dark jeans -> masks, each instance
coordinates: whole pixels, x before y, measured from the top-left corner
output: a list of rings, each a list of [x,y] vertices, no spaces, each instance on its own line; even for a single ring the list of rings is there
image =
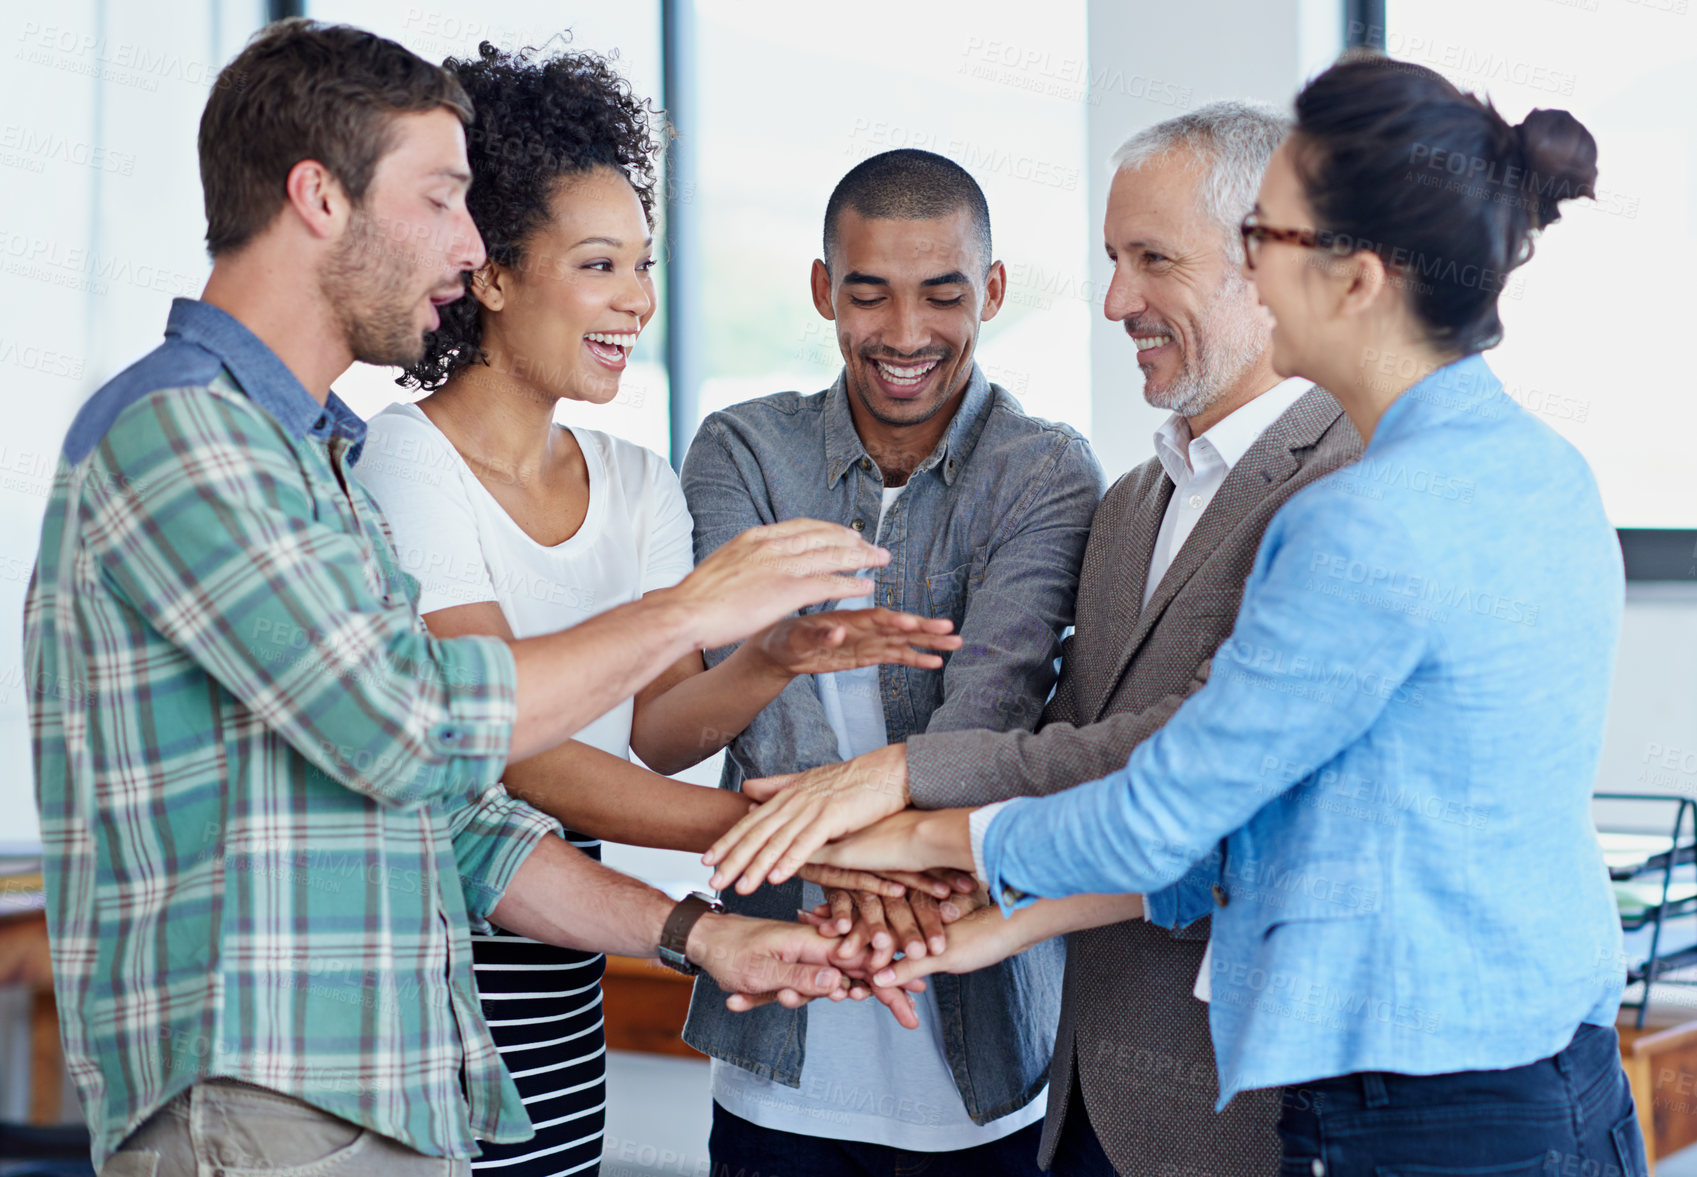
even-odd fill
[[[1118,1177],[1117,1172],[1103,1149],[1092,1125],[1082,1096],[1081,1085],[1075,1064],[1069,1099],[1050,1169],[1050,1177]]]
[[[1044,1177],[1036,1162],[1042,1127],[1041,1120],[990,1144],[949,1152],[914,1152],[877,1144],[819,1138],[760,1127],[729,1112],[715,1102],[709,1148],[712,1177],[826,1177]]]
[[[1620,1061],[1614,1028],[1585,1025],[1560,1054],[1514,1069],[1421,1076],[1361,1072],[1286,1089],[1279,1126],[1283,1152],[1280,1177],[1370,1177],[1405,1173],[1419,1177],[1646,1177],[1648,1167],[1632,1098]]]

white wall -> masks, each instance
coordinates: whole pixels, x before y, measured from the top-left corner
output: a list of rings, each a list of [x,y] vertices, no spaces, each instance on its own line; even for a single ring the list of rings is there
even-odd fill
[[[1616,673],[1597,784],[1598,791],[1658,793],[1697,797],[1697,584],[1629,584]],[[1598,820],[1610,825],[1670,828],[1672,813],[1660,806],[1598,805]]]
[[[213,77],[262,19],[262,0],[184,0],[180,3],[120,4],[106,0],[6,5],[0,27],[8,64],[0,76],[0,293],[7,319],[0,331],[0,374],[7,388],[5,437],[0,437],[0,845],[34,843],[37,831],[24,704],[20,614],[60,443],[79,404],[111,376],[158,344],[172,296],[198,294],[207,272],[195,132]]]
[[[1102,249],[1101,226],[1111,175],[1106,160],[1133,133],[1209,101],[1231,98],[1265,101],[1287,109],[1304,80],[1329,64],[1341,50],[1343,20],[1339,0],[1268,0],[1248,5],[1240,0],[1192,0],[1187,4],[1155,5],[1109,0],[1089,4],[1088,33],[1091,88],[1087,144],[1092,224],[1079,256],[1093,310],[1090,342],[1092,443],[1111,480],[1152,455],[1151,435],[1166,415],[1146,406],[1132,347],[1119,324],[1107,322],[1100,311],[1110,272]]]

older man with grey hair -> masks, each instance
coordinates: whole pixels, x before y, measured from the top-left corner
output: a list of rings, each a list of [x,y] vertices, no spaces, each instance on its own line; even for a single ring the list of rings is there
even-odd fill
[[[1019,796],[1054,793],[1113,772],[1206,680],[1212,655],[1229,633],[1264,527],[1293,492],[1358,457],[1362,441],[1330,395],[1303,380],[1281,380],[1271,365],[1270,320],[1244,273],[1239,221],[1253,204],[1262,172],[1287,127],[1277,112],[1256,105],[1220,101],[1137,133],[1117,152],[1104,226],[1106,252],[1115,269],[1103,309],[1132,339],[1148,403],[1173,413],[1154,435],[1155,456],[1117,481],[1095,513],[1081,577],[1075,632],[1064,647],[1061,677],[1036,732],[952,731],[924,735],[789,783],[768,806],[817,807],[816,828],[835,834],[862,827],[908,803],[924,808],[978,806]],[[1217,1081],[1208,1023],[1207,919],[1177,930],[1162,926],[1163,895],[1152,895],[1143,918],[1082,930],[1058,916],[1051,931],[1071,933],[1040,1161],[1061,1176],[1263,1174],[1277,1171],[1279,1091],[1248,1092],[1216,1114]],[[948,951],[922,964],[923,971],[982,966],[995,922],[967,920],[952,930]],[[1196,869],[1218,874],[1234,869],[1218,852]]]

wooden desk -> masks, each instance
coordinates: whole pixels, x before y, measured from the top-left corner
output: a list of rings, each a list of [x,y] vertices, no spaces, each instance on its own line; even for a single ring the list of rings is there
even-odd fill
[[[650,960],[608,955],[603,991],[606,1042],[609,1049],[647,1052],[697,1058],[705,1057],[683,1042],[681,1034],[687,1016],[693,984],[692,979]]]
[[[1634,1029],[1626,1018],[1619,1027],[1623,1065],[1630,1081],[1652,1171],[1657,1160],[1697,1142],[1697,1021],[1666,1029]]]
[[[30,1123],[43,1125],[60,1123],[63,1062],[56,1004],[54,997],[46,921],[44,913],[37,912],[0,919],[0,985],[28,986],[32,993],[30,1024],[31,1042],[31,1092]]]

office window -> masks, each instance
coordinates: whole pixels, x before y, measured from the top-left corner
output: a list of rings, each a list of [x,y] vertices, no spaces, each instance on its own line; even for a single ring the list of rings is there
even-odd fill
[[[1008,264],[1009,292],[1000,316],[983,326],[978,356],[987,374],[1013,392],[1030,412],[1089,428],[1088,292],[1078,273],[1081,245],[1094,230],[1087,205],[1088,169],[1103,163],[1085,159],[1085,6],[1082,0],[935,6],[882,0],[849,8],[800,6],[776,0],[695,0],[699,191],[693,194],[702,254],[699,313],[705,350],[699,412],[783,390],[816,391],[830,384],[842,364],[832,325],[814,311],[807,288],[810,264],[820,254],[823,211],[831,189],[854,164],[884,150],[915,146],[951,157],[973,174],[988,196],[996,256]]]
[[[566,47],[614,56],[616,68],[629,80],[635,93],[659,104],[661,70],[658,1],[602,4],[553,0],[505,0],[498,5],[460,0],[422,5],[401,0],[307,0],[306,13],[315,19],[351,23],[394,39],[429,60],[473,56],[484,40],[502,49]],[[599,406],[561,402],[557,420],[613,433],[668,455],[668,381],[663,361],[664,311],[659,309],[641,336],[614,402]],[[417,395],[394,384],[395,370],[358,365],[335,384],[339,394],[366,417],[393,401],[416,399]]]
[[[25,711],[20,618],[61,440],[79,405],[96,387],[158,344],[172,297],[198,295],[210,267],[203,250],[204,221],[196,149],[196,126],[216,72],[264,18],[262,0],[192,0],[167,7],[68,0],[51,4],[12,5],[0,23],[7,65],[0,75],[0,179],[7,214],[0,224],[0,304],[7,308],[0,332],[0,374],[7,383],[5,437],[0,443],[0,618],[0,799],[0,845],[32,845],[38,837]]]
[[[703,268],[682,305],[699,325],[705,381],[682,436],[711,408],[789,388],[812,392],[831,382],[840,364],[831,327],[813,311],[806,284],[828,192],[853,163],[891,147],[923,147],[955,158],[977,177],[990,200],[996,253],[1009,267],[1009,298],[980,338],[979,361],[1033,412],[1089,429],[1088,320],[1099,297],[1079,265],[1081,243],[1092,237],[1086,146],[1085,0],[1063,0],[1036,10],[1010,1],[930,7],[879,0],[848,13],[811,6],[695,0],[695,37],[679,47],[694,71],[696,186],[675,195],[702,245]],[[195,134],[211,80],[266,18],[265,0],[200,0],[167,7],[70,0],[5,19],[15,59],[0,81],[9,114],[0,127],[0,163],[12,212],[0,237],[0,284],[9,313],[0,353],[16,389],[0,469],[0,607],[19,618],[59,442],[76,408],[100,384],[155,346],[172,296],[197,296],[208,273]],[[611,54],[638,94],[662,100],[659,0],[606,5],[526,0],[421,4],[395,0],[306,0],[306,15],[371,28],[434,60],[474,53],[479,42],[545,48],[571,30],[570,46]],[[664,309],[644,332],[618,401],[608,406],[562,405],[559,418],[623,435],[671,457]],[[0,842],[35,840],[19,625],[0,629],[0,810],[23,818]],[[362,414],[411,395],[393,383],[394,371],[356,365],[335,387]],[[712,762],[689,775],[711,780]]]
[[[1598,199],[1572,201],[1537,245],[1537,256],[1511,279],[1500,306],[1507,338],[1488,358],[1511,394],[1578,446],[1595,470],[1611,520],[1618,527],[1697,528],[1697,465],[1689,454],[1697,423],[1688,350],[1694,305],[1690,276],[1697,271],[1697,135],[1692,126],[1691,78],[1697,75],[1697,21],[1683,0],[1506,0],[1484,5],[1463,0],[1393,0],[1387,5],[1386,50],[1396,57],[1430,66],[1466,89],[1487,93],[1512,123],[1537,108],[1567,108],[1591,130],[1599,145]]]

